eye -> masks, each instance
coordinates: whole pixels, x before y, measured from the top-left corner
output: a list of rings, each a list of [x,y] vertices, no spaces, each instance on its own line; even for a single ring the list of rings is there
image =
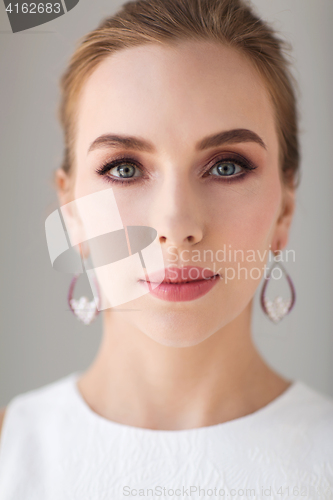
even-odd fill
[[[209,173],[210,175],[223,176],[225,177],[234,175],[239,173],[243,171],[242,167],[236,163],[232,161],[219,161],[210,169]]]
[[[124,162],[122,163],[121,163],[116,166],[109,169],[108,174],[110,176],[121,178],[126,178],[138,177],[140,176],[140,172],[138,168],[134,165],[130,163]]]
[[[107,161],[94,171],[106,181],[113,183],[117,183],[125,185],[134,182],[139,182],[143,180],[147,177],[145,170],[142,166],[137,160],[129,158],[123,157],[111,161]]]

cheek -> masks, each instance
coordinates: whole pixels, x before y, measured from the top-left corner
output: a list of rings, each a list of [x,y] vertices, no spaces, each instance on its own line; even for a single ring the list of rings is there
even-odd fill
[[[280,181],[278,175],[265,183],[260,183],[256,186],[240,186],[224,191],[224,195],[212,196],[210,203],[211,209],[210,213],[211,217],[210,229],[211,239],[209,243],[215,250],[224,248],[226,260],[215,264],[221,269],[223,276],[220,288],[216,291],[219,295],[219,303],[224,304],[221,310],[221,317],[225,320],[230,321],[238,315],[246,306],[254,294],[260,282],[269,256],[269,248],[279,214],[282,193]]]
[[[218,192],[214,191],[210,197],[209,206],[209,216],[211,232],[219,242],[230,244],[232,248],[245,250],[250,249],[258,249],[267,248],[270,244],[279,212],[281,201],[281,185],[278,175],[266,183],[256,182],[251,184],[246,182],[242,185],[238,186],[228,186]]]

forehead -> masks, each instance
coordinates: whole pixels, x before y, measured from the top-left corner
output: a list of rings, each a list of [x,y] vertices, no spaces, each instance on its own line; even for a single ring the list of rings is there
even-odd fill
[[[235,128],[247,128],[257,133],[267,145],[276,149],[277,138],[275,128],[274,112],[265,83],[253,65],[246,57],[235,50],[222,45],[205,42],[188,41],[172,46],[150,44],[122,50],[103,60],[84,84],[79,103],[77,137],[77,154],[88,147],[95,138],[106,133],[113,133],[143,137],[148,139],[161,149],[193,143],[206,135]]]

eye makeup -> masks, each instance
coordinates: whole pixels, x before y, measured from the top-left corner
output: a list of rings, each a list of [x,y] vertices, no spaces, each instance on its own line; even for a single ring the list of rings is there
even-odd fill
[[[121,185],[124,184],[131,184],[135,182],[139,182],[148,178],[146,170],[141,163],[137,161],[134,157],[122,157],[118,157],[112,160],[108,160],[94,171],[100,176],[107,182],[116,183]],[[141,172],[141,175],[137,176],[128,177],[112,176],[109,174],[112,169],[116,168],[122,165],[129,165],[135,168]]]
[[[210,177],[212,181],[223,182],[228,182],[229,183],[238,181],[245,178],[250,173],[258,167],[254,163],[244,156],[234,152],[225,151],[225,152],[216,154],[201,170],[200,173],[203,178]],[[241,168],[242,171],[236,174],[228,175],[215,175],[210,172],[218,166],[222,164],[227,165],[235,165]]]
[[[234,182],[245,178],[249,173],[257,168],[255,164],[244,156],[234,152],[223,152],[216,155],[200,169],[199,174],[202,178],[209,178],[214,181],[223,182]],[[129,156],[122,156],[114,159],[105,161],[102,165],[95,170],[96,174],[102,177],[106,181],[114,184],[125,185],[136,183],[140,183],[149,179],[149,174],[146,168],[137,160],[133,157]],[[212,174],[212,170],[216,168],[220,168],[221,165],[231,165],[241,168],[241,172],[229,175]],[[124,166],[130,166],[140,173],[139,175],[125,176],[112,175],[110,172],[118,167],[120,173],[120,168]],[[224,171],[220,169],[219,172]]]

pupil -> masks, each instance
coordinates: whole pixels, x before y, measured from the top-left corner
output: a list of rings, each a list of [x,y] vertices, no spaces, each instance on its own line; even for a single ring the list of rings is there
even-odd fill
[[[231,163],[221,163],[217,168],[219,174],[224,175],[231,175],[233,174],[235,170],[235,166]]]
[[[135,171],[134,167],[130,165],[122,165],[117,168],[117,169],[119,173],[120,177],[127,177],[125,178],[131,177],[134,175]]]

